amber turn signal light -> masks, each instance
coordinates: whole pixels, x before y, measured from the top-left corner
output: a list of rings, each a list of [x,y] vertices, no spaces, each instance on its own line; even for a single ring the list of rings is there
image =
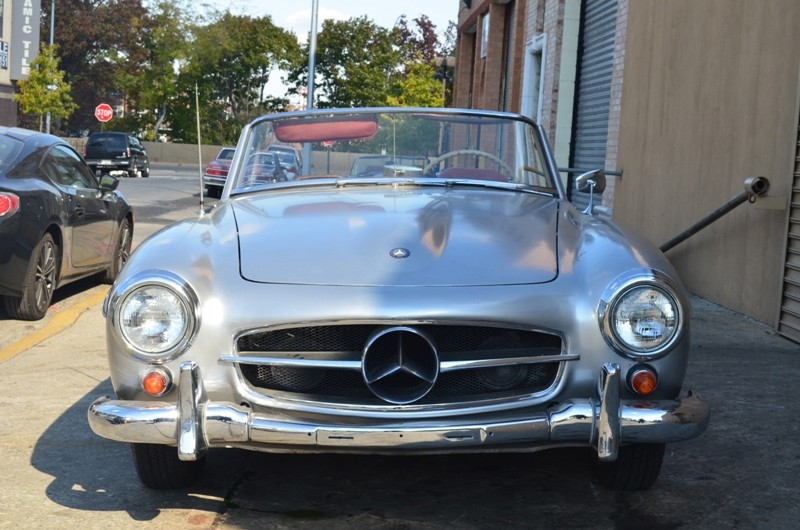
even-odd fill
[[[658,381],[656,373],[648,367],[636,367],[629,377],[629,383],[632,390],[639,395],[649,395],[656,389]]]
[[[162,368],[152,368],[143,375],[141,384],[143,389],[148,395],[155,396],[160,396],[167,392],[171,385],[171,379],[168,373]]]

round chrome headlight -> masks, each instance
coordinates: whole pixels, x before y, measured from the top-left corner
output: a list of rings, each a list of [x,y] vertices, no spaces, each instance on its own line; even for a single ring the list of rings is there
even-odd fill
[[[159,357],[173,353],[184,345],[192,334],[195,322],[193,310],[183,296],[168,286],[160,284],[146,284],[135,288],[122,298],[117,312],[119,329],[126,342],[141,353],[148,356]]]
[[[682,333],[682,311],[675,295],[669,290],[659,285],[648,283],[632,284],[619,291],[602,312],[602,326],[605,337],[609,344],[622,354],[635,358],[644,357],[652,358],[666,352]]]

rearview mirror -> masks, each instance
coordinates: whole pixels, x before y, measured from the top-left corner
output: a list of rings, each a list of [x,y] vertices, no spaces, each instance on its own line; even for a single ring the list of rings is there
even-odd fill
[[[606,184],[605,174],[603,169],[594,169],[594,170],[586,172],[575,178],[575,186],[578,191],[585,192],[594,192],[601,193],[605,190]]]

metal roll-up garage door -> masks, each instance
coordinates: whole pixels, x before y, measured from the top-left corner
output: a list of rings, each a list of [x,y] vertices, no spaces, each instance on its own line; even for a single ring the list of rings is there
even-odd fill
[[[793,183],[791,193],[791,198],[786,263],[785,261],[783,290],[778,330],[783,336],[800,343],[800,127],[799,125]]]
[[[581,32],[579,40],[579,51],[573,134],[570,158],[570,168],[592,169],[605,167],[609,112],[617,14],[617,0],[583,0],[581,12]],[[575,191],[573,184],[576,174],[571,174],[569,181],[570,195],[572,202],[582,209],[588,204],[588,194]]]

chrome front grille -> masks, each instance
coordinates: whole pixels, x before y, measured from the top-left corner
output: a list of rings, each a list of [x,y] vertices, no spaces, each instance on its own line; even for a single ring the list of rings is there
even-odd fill
[[[407,326],[363,325],[314,326],[264,331],[243,335],[237,341],[237,355],[224,359],[239,365],[243,377],[255,391],[273,395],[277,393],[315,402],[344,402],[355,405],[376,405],[413,403],[423,405],[479,402],[485,400],[536,394],[545,391],[554,384],[562,361],[571,359],[561,353],[561,338],[545,333],[486,326],[428,325]],[[369,349],[377,349],[375,337],[389,333],[389,346],[372,358],[393,357],[396,347],[398,363],[390,358],[391,367],[407,364],[409,368],[381,380],[379,393],[365,376],[362,364]],[[430,345],[433,357],[439,365],[439,371],[430,378],[420,376],[416,367],[426,363],[419,358],[420,342]],[[431,385],[411,400],[391,401],[393,395],[406,396],[411,385]],[[418,340],[402,340],[403,333]],[[392,338],[391,332],[399,333],[397,339]]]

